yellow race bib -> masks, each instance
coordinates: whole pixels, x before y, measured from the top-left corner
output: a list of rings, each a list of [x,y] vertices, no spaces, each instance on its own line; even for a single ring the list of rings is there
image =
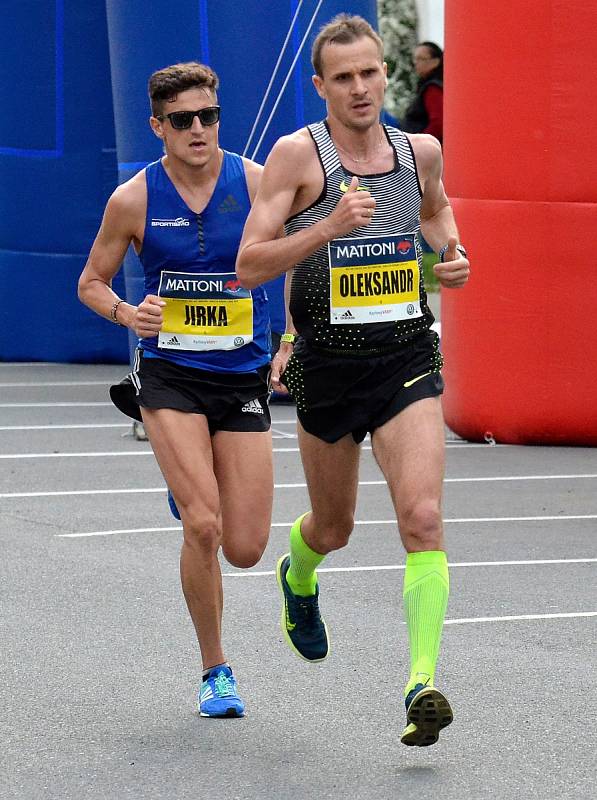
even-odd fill
[[[368,323],[401,320],[422,316],[419,286],[420,274],[414,233],[332,240],[328,245],[330,277],[330,319],[332,324]]]
[[[200,351],[238,349],[253,340],[253,308],[251,291],[241,287],[234,273],[208,273],[202,274],[162,271],[158,293],[166,303],[163,312],[164,321],[158,337],[158,347],[165,349],[174,349]]]

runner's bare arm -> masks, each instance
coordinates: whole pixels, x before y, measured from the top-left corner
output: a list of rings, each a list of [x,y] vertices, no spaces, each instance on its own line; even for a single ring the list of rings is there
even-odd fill
[[[107,204],[101,225],[78,283],[78,296],[83,303],[105,318],[112,319],[111,313],[115,303],[120,299],[112,289],[112,280],[119,270],[129,245],[133,242],[140,244],[143,235],[146,201],[145,181],[138,180],[137,176],[115,190]],[[154,336],[162,325],[162,300],[149,294],[138,307],[125,302],[119,303],[115,313],[118,323],[133,329],[140,337]]]
[[[254,202],[257,192],[263,170],[263,166],[249,159],[242,157],[249,197],[251,204]]]
[[[279,229],[290,215],[301,209],[295,207],[297,198],[305,187],[304,179],[310,160],[315,157],[315,152],[307,134],[300,132],[278,140],[267,160],[258,193],[246,223],[236,265],[237,275],[243,286],[251,288],[278,276],[296,265],[329,241],[369,222],[374,203],[369,192],[357,192],[355,180],[351,190],[344,195],[333,212],[326,218],[293,235],[277,239]]]
[[[470,272],[469,261],[455,248],[459,241],[458,231],[451,206],[445,192],[442,180],[443,163],[440,143],[433,137],[428,135],[410,135],[423,190],[420,216],[421,220],[421,231],[426,241],[438,252],[447,244],[448,249],[444,256],[444,261],[435,265],[434,271],[443,287],[450,288],[460,288],[467,282]]]
[[[281,394],[288,394],[288,390],[280,381],[280,376],[284,373],[289,359],[292,354],[294,348],[294,344],[289,342],[280,342],[279,348],[272,361],[271,382],[274,390]],[[285,274],[284,295],[286,320],[285,329],[286,333],[296,334],[296,329],[290,311],[290,292],[292,281],[293,270],[291,269]]]
[[[292,284],[293,274],[293,269],[289,269],[286,273],[285,277],[284,292],[285,309],[286,319],[286,325],[285,332],[289,333],[296,334],[296,329],[290,311],[290,301]]]
[[[257,163],[243,157],[246,178],[250,201],[252,206],[257,194],[264,168],[263,166]],[[285,236],[283,225],[279,229],[277,234],[278,238]]]
[[[421,222],[421,231],[427,242],[437,251],[446,244],[450,236],[458,236],[458,232],[450,204],[445,192],[442,180],[442,172],[443,164],[441,146],[434,137],[427,135],[410,135],[415,156],[423,194],[420,214]]]

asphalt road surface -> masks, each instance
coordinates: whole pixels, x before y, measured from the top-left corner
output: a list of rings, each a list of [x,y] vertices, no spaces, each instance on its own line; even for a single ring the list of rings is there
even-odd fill
[[[105,387],[125,371],[117,366],[23,365],[0,364],[0,693],[0,798],[59,800],[107,799],[336,800],[563,798],[594,799],[597,734],[597,552],[597,459],[595,449],[474,445],[448,437],[445,515],[452,590],[436,682],[452,701],[456,719],[432,748],[406,748],[398,741],[404,722],[402,688],[408,673],[407,636],[402,614],[401,591],[404,559],[388,494],[366,440],[363,450],[357,522],[350,546],[328,558],[320,572],[322,610],[331,632],[332,652],[325,664],[307,665],[287,649],[278,626],[280,607],[274,572],[276,558],[286,550],[290,522],[309,507],[297,448],[294,406],[273,405],[276,491],[270,543],[260,565],[243,573],[224,564],[225,646],[248,710],[243,720],[202,720],[194,707],[200,671],[197,647],[178,581],[179,527],[167,509],[165,487],[147,442],[133,440],[130,425],[109,403]]]

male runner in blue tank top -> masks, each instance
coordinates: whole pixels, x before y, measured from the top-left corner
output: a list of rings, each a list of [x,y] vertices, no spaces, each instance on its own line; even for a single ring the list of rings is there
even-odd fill
[[[444,428],[440,399],[442,361],[422,280],[418,229],[441,256],[436,272],[443,287],[463,287],[470,269],[443,186],[441,147],[430,135],[408,135],[379,123],[387,80],[381,39],[364,19],[342,14],[323,27],[313,44],[314,86],[327,105],[327,119],[279,140],[270,153],[239,251],[237,273],[243,286],[252,287],[293,268],[290,312],[299,335],[283,377],[296,401],[299,423],[299,441],[312,508],[292,525],[289,554],[278,561],[277,576],[283,598],[282,631],[291,648],[307,661],[321,661],[329,654],[328,631],[319,613],[316,568],[327,554],[346,545],[353,528],[361,441],[371,431],[373,452],[390,489],[406,557],[404,600],[411,655],[411,673],[404,690],[408,721],[401,740],[405,745],[426,746],[437,742],[439,731],[453,720],[447,699],[433,684],[448,593],[448,570],[443,541],[441,501],[444,466]],[[286,225],[286,238],[275,238],[280,225]]]
[[[152,130],[163,143],[165,155],[115,190],[107,205],[103,221],[79,282],[79,298],[97,313],[133,330],[140,338],[133,371],[128,381],[114,388],[114,399],[126,413],[143,419],[153,450],[182,517],[183,537],[180,564],[182,586],[200,646],[204,675],[198,699],[200,715],[209,717],[242,716],[245,710],[222,648],[221,633],[223,602],[221,573],[217,556],[220,545],[229,563],[246,568],[260,561],[270,530],[273,482],[270,418],[267,402],[270,340],[267,298],[262,288],[251,291],[241,288],[235,273],[235,260],[244,223],[263,167],[218,147],[218,78],[209,67],[192,62],[174,65],[154,73],[149,80]],[[131,242],[139,256],[145,271],[145,299],[136,307],[117,297],[110,285]]]

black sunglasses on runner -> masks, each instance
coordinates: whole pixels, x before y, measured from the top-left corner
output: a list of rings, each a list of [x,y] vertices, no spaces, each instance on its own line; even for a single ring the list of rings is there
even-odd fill
[[[177,130],[181,130],[188,129],[192,126],[194,117],[198,117],[202,125],[206,127],[216,124],[220,118],[220,106],[210,106],[194,111],[177,111],[164,115],[158,116],[157,119],[161,121],[166,118],[169,120],[173,128]]]

